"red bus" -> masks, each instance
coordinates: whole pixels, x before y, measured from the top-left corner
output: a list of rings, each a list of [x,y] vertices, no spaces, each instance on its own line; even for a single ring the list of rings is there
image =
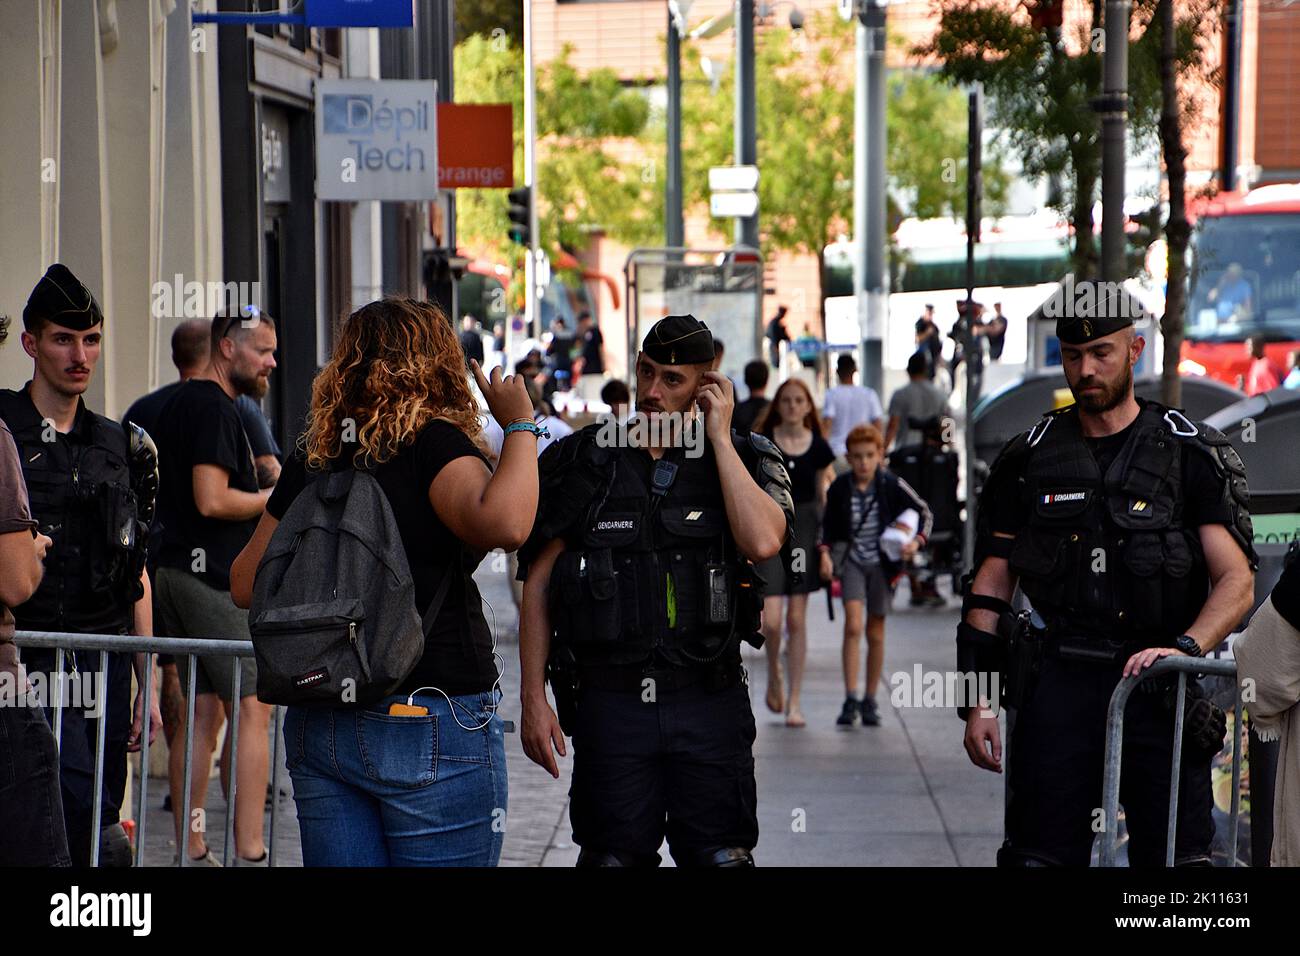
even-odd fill
[[[1300,183],[1264,186],[1246,193],[1227,193],[1189,204],[1189,217],[1194,221],[1185,340],[1181,349],[1180,373],[1207,375],[1239,388],[1238,377],[1246,374],[1251,363],[1244,344],[1248,337],[1261,336],[1265,341],[1265,353],[1285,375],[1289,354],[1300,347]]]

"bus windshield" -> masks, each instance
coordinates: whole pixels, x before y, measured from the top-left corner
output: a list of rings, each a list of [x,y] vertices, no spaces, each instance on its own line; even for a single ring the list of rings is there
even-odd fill
[[[1240,341],[1253,332],[1274,330],[1292,338],[1300,337],[1300,212],[1202,217],[1193,238],[1186,337],[1192,341]]]

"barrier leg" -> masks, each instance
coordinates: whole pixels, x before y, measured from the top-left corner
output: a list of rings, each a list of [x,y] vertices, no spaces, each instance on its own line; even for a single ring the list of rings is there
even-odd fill
[[[1185,699],[1187,684],[1187,671],[1179,671],[1173,737],[1169,806],[1167,826],[1166,867],[1173,867],[1175,862],[1176,839],[1181,770],[1181,757],[1185,710]]]
[[[228,739],[230,758],[230,765],[228,769],[228,796],[225,821],[225,840],[223,850],[223,865],[230,865],[234,836],[235,812],[237,793],[238,744],[241,686],[241,660],[236,656],[232,686],[232,706],[230,728]],[[237,850],[233,856],[238,859]]]
[[[145,830],[150,764],[150,729],[149,716],[152,704],[152,689],[155,658],[151,652],[147,652],[144,685],[144,725],[142,730],[141,745],[139,796],[139,803],[137,812],[135,866],[140,867],[144,865]]]
[[[1234,708],[1231,795],[1231,814],[1229,828],[1229,837],[1232,867],[1237,867],[1238,851],[1242,736],[1241,732],[1242,720],[1242,705],[1240,681],[1234,677]],[[1266,865],[1268,861],[1261,863],[1252,859],[1252,865]]]
[[[65,650],[60,647],[56,649],[54,674],[51,676],[58,687],[54,694],[54,724],[53,728],[56,744],[56,750],[61,750],[61,739],[63,720],[63,689],[65,685],[63,678],[63,669],[65,662]]]
[[[96,748],[93,784],[91,834],[91,868],[98,868],[103,808],[103,785],[107,719],[108,651],[100,651],[99,681],[100,685],[100,701],[96,735]]]
[[[273,709],[273,747],[271,776],[272,788],[272,805],[270,823],[268,852],[268,867],[274,867],[276,856],[276,829],[279,807],[280,759],[284,710],[282,706],[276,705]]]
[[[178,866],[185,867],[189,865],[188,839],[191,823],[191,792],[193,776],[193,751],[197,657],[194,653],[187,655],[189,663],[187,697],[187,714],[181,825],[178,842]]]

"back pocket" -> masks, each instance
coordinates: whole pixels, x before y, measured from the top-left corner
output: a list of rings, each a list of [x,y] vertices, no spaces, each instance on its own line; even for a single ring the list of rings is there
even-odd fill
[[[359,751],[368,778],[386,785],[406,789],[419,789],[435,782],[438,751],[438,725],[436,716],[402,717],[362,710],[356,714],[356,732]]]

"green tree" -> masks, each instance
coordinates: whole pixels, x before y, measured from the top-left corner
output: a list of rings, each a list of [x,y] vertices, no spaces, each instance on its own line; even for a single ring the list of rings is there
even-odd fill
[[[783,251],[817,256],[820,276],[825,246],[842,233],[851,232],[853,215],[854,29],[830,11],[809,17],[804,34],[776,27],[761,31],[756,41],[756,79],[761,245],[766,256]],[[934,75],[907,71],[891,77],[887,102],[888,148],[891,218],[961,214],[965,203],[966,113],[964,96]],[[712,64],[716,84],[690,79],[683,85],[684,205],[698,207],[708,203],[707,169],[734,161],[734,69],[730,63]],[[1004,197],[1007,178],[994,156],[985,165],[986,192],[994,206]],[[687,44],[683,76],[701,77],[699,53]],[[719,231],[729,230],[729,223],[719,223]]]
[[[661,232],[662,204],[653,204],[654,177],[646,175],[643,164],[618,159],[613,150],[621,142],[634,144],[628,152],[648,155],[644,142],[651,107],[641,91],[624,87],[612,70],[599,70],[580,76],[571,64],[567,46],[559,58],[538,70],[538,174],[534,192],[538,210],[541,247],[553,253],[559,247],[581,248],[593,230],[602,230],[622,243],[637,244]],[[454,53],[458,103],[511,103],[514,115],[515,183],[523,183],[523,60],[521,48],[477,34],[458,44]],[[461,245],[517,266],[522,262],[522,250],[506,238],[508,198],[504,189],[462,189],[457,192],[457,227]]]
[[[1096,277],[1099,264],[1092,212],[1100,181],[1100,123],[1090,104],[1101,92],[1103,3],[1092,0],[1090,18],[1079,26],[1072,46],[1067,46],[1062,28],[1034,25],[1033,14],[1054,5],[1058,0],[1041,0],[1031,5],[1009,5],[998,0],[933,0],[941,18],[935,35],[912,52],[938,60],[942,77],[955,84],[982,83],[988,96],[990,122],[1002,129],[1020,158],[1025,174],[1033,178],[1060,177],[1067,185],[1057,205],[1074,226],[1073,266],[1077,274]],[[1159,61],[1160,29],[1153,22],[1157,0],[1135,0],[1133,24],[1140,31],[1131,44],[1129,67],[1129,133],[1139,148],[1151,144],[1157,134],[1161,100]],[[1211,0],[1190,0],[1178,25],[1178,72],[1205,71],[1205,52],[1195,35],[1204,15],[1217,4]]]
[[[523,9],[522,0],[460,0],[455,6],[456,38],[459,42],[473,35],[480,35],[487,38],[503,38],[514,45],[523,46]]]

